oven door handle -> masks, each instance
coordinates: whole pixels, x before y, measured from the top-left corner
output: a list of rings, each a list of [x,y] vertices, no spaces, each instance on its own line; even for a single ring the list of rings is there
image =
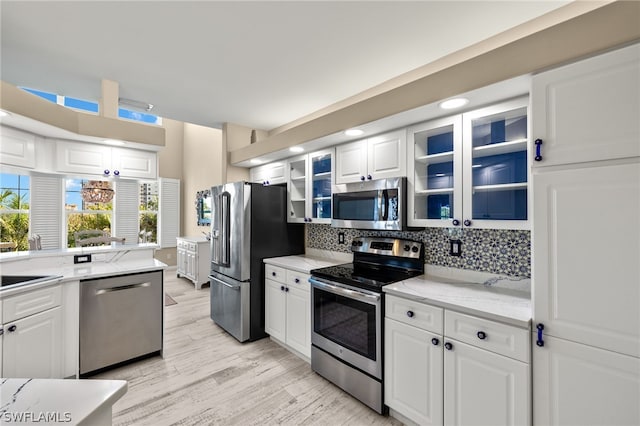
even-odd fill
[[[313,277],[308,279],[312,285],[318,288],[340,295],[350,298],[360,300],[366,303],[373,304],[377,304],[380,300],[380,295],[371,294],[360,291],[354,290],[339,286],[331,284]]]

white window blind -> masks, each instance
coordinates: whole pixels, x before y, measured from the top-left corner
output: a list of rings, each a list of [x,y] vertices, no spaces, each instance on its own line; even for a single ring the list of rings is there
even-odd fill
[[[56,176],[38,176],[36,175],[31,177],[30,229],[30,236],[40,235],[41,239],[41,244],[43,249],[58,249],[62,247],[63,213],[63,180]]]
[[[118,180],[115,187],[115,226],[112,232],[112,236],[125,238],[125,244],[138,244],[139,220],[139,183],[134,180]]]
[[[159,185],[158,236],[158,243],[161,248],[177,247],[176,239],[180,233],[180,180],[167,178],[159,178]]]

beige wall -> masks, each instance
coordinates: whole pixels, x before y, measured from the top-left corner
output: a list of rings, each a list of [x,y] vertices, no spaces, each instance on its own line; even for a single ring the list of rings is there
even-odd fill
[[[227,154],[228,159],[229,152],[251,145],[251,133],[253,129],[235,124],[231,123],[224,123],[222,128],[224,150]],[[227,158],[226,167],[226,182],[234,182],[244,180],[249,180],[249,169],[245,168],[232,166]],[[264,139],[268,136],[268,132],[261,130],[256,130],[256,138],[258,141]]]
[[[210,231],[207,227],[197,226],[197,220],[195,206],[196,192],[207,189],[215,185],[225,183],[224,172],[226,164],[226,156],[222,150],[222,130],[186,123],[184,123],[183,169],[182,192],[182,228],[182,236],[200,236],[202,232]]]

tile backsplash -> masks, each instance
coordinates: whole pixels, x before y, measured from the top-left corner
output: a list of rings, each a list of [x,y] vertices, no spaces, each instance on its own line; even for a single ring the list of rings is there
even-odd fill
[[[421,241],[425,244],[425,260],[428,264],[521,277],[531,277],[531,238],[530,231],[484,229],[430,228],[418,231],[392,232],[334,228],[329,225],[319,224],[307,224],[307,246],[311,248],[349,253],[352,239],[358,236],[382,236]],[[461,256],[450,256],[450,239],[457,239],[462,241]],[[341,231],[345,234],[344,244],[338,244],[338,235]]]

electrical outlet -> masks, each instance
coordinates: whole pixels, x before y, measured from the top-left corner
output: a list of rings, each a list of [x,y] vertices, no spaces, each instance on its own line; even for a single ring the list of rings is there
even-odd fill
[[[344,232],[339,232],[338,235],[338,244],[344,244],[345,242],[345,236]]]
[[[462,244],[461,240],[450,240],[450,255],[455,256],[461,256],[461,248]]]

